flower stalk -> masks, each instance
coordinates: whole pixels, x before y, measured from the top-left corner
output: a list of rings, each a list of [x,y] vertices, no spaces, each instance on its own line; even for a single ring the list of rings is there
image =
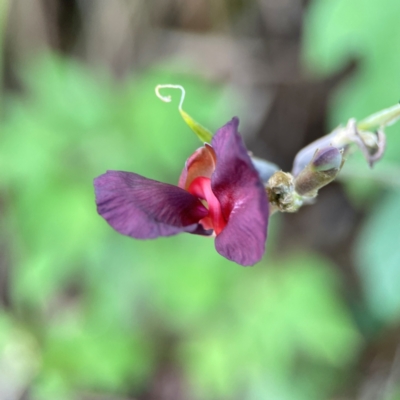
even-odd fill
[[[400,103],[393,106],[380,111],[369,116],[357,124],[358,129],[362,131],[367,131],[384,128],[384,127],[392,125],[400,119]]]

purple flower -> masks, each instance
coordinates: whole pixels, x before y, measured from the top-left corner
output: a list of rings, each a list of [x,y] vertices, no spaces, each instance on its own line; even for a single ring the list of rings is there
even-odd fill
[[[186,162],[177,186],[155,181],[130,172],[108,171],[94,180],[97,208],[98,213],[119,233],[138,239],[150,239],[162,236],[169,236],[182,232],[206,235],[214,234],[216,251],[228,259],[245,266],[254,264],[262,258],[265,248],[269,210],[265,189],[253,165],[237,129],[239,122],[237,118],[233,119],[217,131],[212,140],[211,145],[207,144],[197,150]]]

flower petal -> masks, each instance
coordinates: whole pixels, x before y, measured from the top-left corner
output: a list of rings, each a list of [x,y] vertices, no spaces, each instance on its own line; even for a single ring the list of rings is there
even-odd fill
[[[216,156],[214,151],[212,147],[207,143],[204,146],[196,150],[187,160],[184,168],[179,179],[179,184],[177,185],[187,191],[192,181],[198,177],[203,177],[210,178],[215,168],[216,162]]]
[[[107,171],[107,173],[100,176],[94,180],[97,208],[99,214],[116,230],[125,235],[140,239],[147,239],[173,235],[183,231],[201,234],[206,234],[203,229],[199,229],[198,221],[207,215],[208,211],[196,197],[182,189],[175,186],[148,179],[134,173],[118,171]]]
[[[244,145],[241,137],[237,131],[239,120],[235,118],[227,124],[218,130],[211,142],[217,157],[216,168],[211,178],[212,190],[219,201],[227,224],[221,233],[216,237],[215,244],[217,251],[223,256],[244,266],[252,265],[260,261],[264,253],[269,213],[268,201],[265,190],[257,172],[254,167]]]

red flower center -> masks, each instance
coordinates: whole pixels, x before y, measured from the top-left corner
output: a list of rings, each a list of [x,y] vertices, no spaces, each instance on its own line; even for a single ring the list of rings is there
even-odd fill
[[[203,218],[199,221],[205,229],[214,229],[216,236],[223,230],[226,225],[226,222],[223,216],[220,203],[214,194],[211,187],[211,182],[210,178],[202,177],[196,177],[191,183],[188,189],[189,192],[199,198],[206,201],[209,212],[207,216]]]

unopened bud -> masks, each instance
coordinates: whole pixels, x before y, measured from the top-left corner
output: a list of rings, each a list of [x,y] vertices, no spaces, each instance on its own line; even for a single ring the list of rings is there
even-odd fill
[[[300,173],[295,179],[295,190],[299,195],[312,197],[316,196],[318,190],[335,179],[341,168],[343,163],[342,151],[332,146],[316,151],[311,161]]]
[[[311,143],[298,152],[294,160],[292,172],[293,176],[297,176],[312,160],[317,150],[329,147],[331,146],[332,142],[339,132],[340,127],[329,134],[322,137]]]
[[[342,156],[341,151],[334,147],[328,147],[317,151],[312,159],[311,166],[314,171],[326,171],[334,169],[340,169],[342,162]]]

